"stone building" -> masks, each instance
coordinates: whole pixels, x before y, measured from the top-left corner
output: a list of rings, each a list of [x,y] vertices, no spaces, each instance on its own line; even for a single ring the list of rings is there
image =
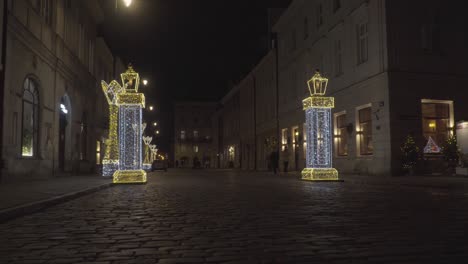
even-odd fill
[[[96,66],[97,58],[109,59],[113,56],[97,37],[97,26],[103,18],[102,11],[97,1],[14,0],[9,2],[8,11],[6,66],[3,115],[3,145],[1,150],[5,164],[4,180],[12,180],[22,178],[46,177],[69,172],[87,173],[93,171],[102,148],[101,143],[105,128],[104,119],[105,111],[100,108],[105,104],[99,84],[101,78],[108,77],[113,68],[108,65]]]
[[[335,97],[335,106],[333,114],[334,146],[334,166],[343,173],[357,173],[377,175],[401,174],[401,146],[407,135],[412,135],[422,151],[419,172],[430,173],[440,171],[442,159],[440,149],[449,136],[453,134],[456,122],[468,119],[468,104],[462,103],[466,96],[463,88],[468,84],[468,65],[464,62],[468,52],[465,47],[467,35],[463,27],[466,21],[461,4],[455,1],[449,4],[434,0],[427,1],[379,0],[294,0],[273,27],[279,47],[269,52],[262,60],[226,98],[232,98],[234,94],[239,94],[239,108],[233,108],[229,120],[240,120],[240,133],[229,135],[229,142],[237,142],[242,148],[240,162],[243,169],[268,169],[268,155],[277,137],[280,151],[287,150],[281,157],[282,161],[288,161],[289,169],[299,171],[305,166],[304,112],[302,108],[302,101],[308,94],[307,82],[318,68],[329,80],[327,95]],[[429,141],[434,142],[439,148],[423,149]],[[257,157],[253,167],[250,158],[253,151]],[[220,138],[221,145],[226,146],[226,138]],[[251,149],[254,140],[256,149]],[[235,110],[238,117],[233,117]]]
[[[304,1],[298,0],[293,2],[274,28],[279,37],[279,66],[280,122],[283,144],[294,148],[296,131],[302,132],[304,114],[300,104],[307,91],[305,83],[312,75],[315,68],[330,78],[328,94],[335,97],[334,121],[335,165],[342,173],[393,174],[401,172],[400,147],[407,135],[413,134],[422,150],[431,137],[440,147],[453,132],[456,120],[466,119],[467,106],[463,102],[463,90],[458,88],[467,85],[467,66],[458,58],[466,58],[468,53],[460,40],[467,37],[462,27],[464,20],[455,5],[448,5],[435,1],[386,1],[382,0],[326,1]],[[425,169],[429,168],[440,160],[440,153],[422,153]],[[296,163],[292,154],[290,164]]]
[[[241,137],[240,124],[240,86],[235,86],[221,99],[219,108],[215,113],[212,120],[216,138],[214,147],[217,151],[217,168],[240,168],[242,159],[241,154],[241,142],[240,135]]]
[[[215,151],[213,144],[213,131],[211,118],[215,111],[217,103],[209,102],[177,102],[174,107],[174,160],[176,167],[185,168],[191,168],[195,166],[208,167],[215,167],[216,163],[213,159]]]

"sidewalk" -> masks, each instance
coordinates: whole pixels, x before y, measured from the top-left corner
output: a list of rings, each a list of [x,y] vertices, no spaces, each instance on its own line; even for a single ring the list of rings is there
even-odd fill
[[[29,213],[31,213],[56,204],[68,200],[108,187],[112,186],[112,179],[103,177],[96,175],[91,175],[87,176],[68,176],[58,177],[40,180],[35,180],[24,182],[6,183],[0,184],[0,222]]]
[[[460,176],[446,176],[442,175],[432,176],[423,176],[419,175],[411,176],[389,176],[367,175],[340,174],[340,178],[346,182],[357,184],[363,184],[387,186],[390,185],[395,186],[405,186],[427,188],[454,189],[468,189],[468,177]],[[288,172],[288,175],[294,177],[301,178],[300,172]]]

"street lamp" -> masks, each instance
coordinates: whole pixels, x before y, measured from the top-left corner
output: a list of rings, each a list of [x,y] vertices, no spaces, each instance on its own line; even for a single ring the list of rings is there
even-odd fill
[[[127,8],[132,4],[132,0],[123,0],[124,4]],[[121,0],[115,0],[115,7],[117,11],[119,4],[117,3]]]
[[[154,107],[153,106],[149,106],[149,110],[152,111],[153,111]]]
[[[132,4],[132,0],[123,0],[126,6],[127,7],[128,7]]]
[[[148,85],[148,80],[146,79],[143,80],[143,85],[146,86]]]
[[[153,126],[157,126],[157,122],[155,122],[154,121]]]
[[[160,131],[158,130],[155,132],[158,136],[160,133]]]

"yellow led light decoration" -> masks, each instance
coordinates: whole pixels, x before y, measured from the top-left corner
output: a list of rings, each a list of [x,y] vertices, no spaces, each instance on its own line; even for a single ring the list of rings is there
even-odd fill
[[[338,171],[332,167],[332,133],[331,110],[334,106],[334,97],[324,97],[328,83],[328,79],[322,76],[318,70],[311,79],[307,82],[310,94],[310,97],[303,100],[303,108],[306,114],[306,132],[304,145],[306,148],[306,167],[302,172],[302,179],[310,181],[340,181],[338,175]]]
[[[109,105],[109,131],[108,137],[105,141],[106,148],[105,151],[105,155],[103,161],[102,175],[106,177],[113,176],[114,172],[118,169],[119,158],[118,127],[118,123],[119,107],[117,104],[117,99],[118,95],[124,92],[123,88],[119,85],[117,81],[112,81],[109,85],[104,81],[101,82],[102,89]]]
[[[119,117],[118,121],[119,139],[119,162],[118,169],[113,175],[113,182],[117,184],[140,183],[146,183],[147,180],[146,173],[143,169],[142,148],[143,134],[146,124],[142,124],[142,109],[145,105],[145,98],[144,94],[138,92],[140,78],[138,73],[134,71],[133,67],[130,64],[127,71],[121,75],[123,86],[123,92],[118,94],[116,98],[116,103],[119,107]]]

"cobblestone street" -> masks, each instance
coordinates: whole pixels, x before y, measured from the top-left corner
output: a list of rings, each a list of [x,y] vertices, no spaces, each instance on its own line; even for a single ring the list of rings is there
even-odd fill
[[[275,176],[264,173],[242,173],[230,171],[172,170],[167,173],[157,172],[149,175],[149,184],[142,185],[115,186],[0,225],[0,263],[235,263],[466,263],[468,256],[468,190],[385,186],[345,183],[318,183],[304,182],[291,177]]]

